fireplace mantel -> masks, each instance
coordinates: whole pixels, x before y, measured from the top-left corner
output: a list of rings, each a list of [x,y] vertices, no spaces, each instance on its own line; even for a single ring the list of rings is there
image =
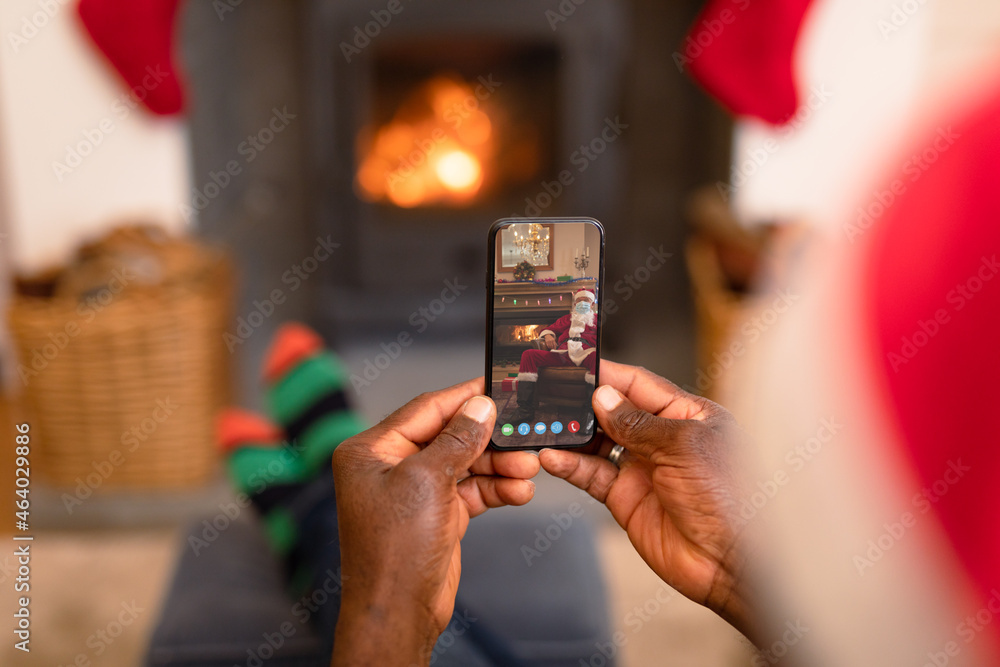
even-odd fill
[[[581,289],[595,290],[596,280],[591,279],[560,283],[556,282],[548,283],[522,282],[496,283],[494,291],[494,320],[514,320],[556,318],[567,313],[572,305],[573,293]]]

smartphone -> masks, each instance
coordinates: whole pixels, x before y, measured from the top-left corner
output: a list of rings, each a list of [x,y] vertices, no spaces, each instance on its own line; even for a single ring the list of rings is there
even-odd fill
[[[487,273],[486,393],[496,402],[498,415],[490,445],[497,449],[575,448],[589,445],[597,434],[591,399],[599,378],[605,233],[601,224],[593,218],[568,218],[512,218],[497,220],[489,230]]]

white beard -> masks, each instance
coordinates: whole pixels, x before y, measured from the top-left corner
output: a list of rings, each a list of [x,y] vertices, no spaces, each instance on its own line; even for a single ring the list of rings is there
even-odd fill
[[[581,337],[586,327],[593,326],[596,320],[595,313],[591,312],[586,314],[581,314],[574,311],[570,313],[571,319],[570,327],[568,332],[570,337]],[[569,358],[575,365],[579,366],[587,355],[594,352],[593,348],[583,349],[583,342],[570,340],[567,344],[567,350]]]
[[[570,313],[571,317],[571,322],[569,330],[569,336],[574,337],[581,336],[585,328],[595,325],[596,313],[592,312],[585,314],[581,314],[574,311]]]

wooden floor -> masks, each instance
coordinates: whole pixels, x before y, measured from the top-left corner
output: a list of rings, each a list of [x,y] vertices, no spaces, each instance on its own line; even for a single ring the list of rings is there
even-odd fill
[[[589,423],[594,423],[592,410],[588,404],[586,415],[582,408],[569,408],[546,405],[544,401],[537,407],[534,418],[529,422],[533,427],[536,422],[543,422],[548,426],[559,420],[564,428],[560,434],[553,434],[550,429],[540,436],[532,431],[530,437],[532,444],[542,447],[584,444],[589,438],[589,433],[582,431],[575,434],[568,431],[567,426],[570,421],[578,421],[583,429]],[[498,410],[497,428],[493,440],[500,445],[508,443],[514,446],[521,445],[528,436],[521,436],[516,433],[509,437],[501,435],[499,429],[504,424],[510,422],[509,417],[517,407],[516,391],[501,391],[501,382],[493,382],[492,394]]]

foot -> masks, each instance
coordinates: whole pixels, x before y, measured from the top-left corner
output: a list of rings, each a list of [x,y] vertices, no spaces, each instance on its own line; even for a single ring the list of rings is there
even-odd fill
[[[349,407],[344,389],[348,374],[339,359],[324,347],[322,339],[311,329],[299,323],[287,323],[279,329],[268,351],[263,375],[267,390],[267,398],[270,414],[282,428],[288,440],[303,459],[305,468],[310,476],[329,473],[332,454],[338,443],[366,429],[366,424]]]
[[[263,373],[272,420],[237,409],[224,410],[217,421],[217,440],[227,459],[230,476],[236,489],[250,499],[262,517],[271,545],[278,553],[290,554],[299,542],[299,526],[317,494],[315,481],[330,477],[332,452],[342,441],[364,430],[365,424],[348,406],[343,386],[347,375],[338,359],[324,348],[322,338],[302,324],[290,323],[279,329],[267,353]]]

